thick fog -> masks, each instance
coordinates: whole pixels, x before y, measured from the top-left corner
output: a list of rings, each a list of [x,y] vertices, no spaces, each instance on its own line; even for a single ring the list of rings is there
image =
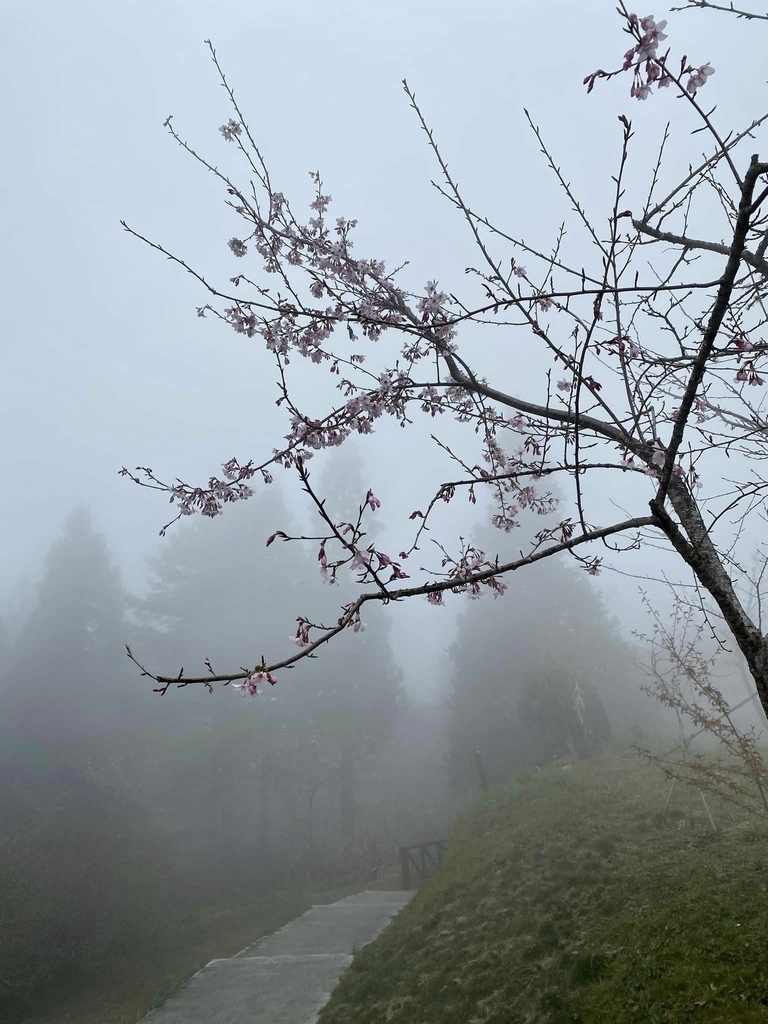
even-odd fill
[[[87,975],[100,960],[176,942],[169,907],[201,898],[212,904],[253,887],[364,883],[394,869],[398,845],[443,838],[465,802],[520,766],[591,755],[610,743],[675,733],[675,721],[644,693],[642,634],[652,629],[639,589],[664,611],[670,607],[664,578],[687,581],[677,563],[657,547],[612,558],[597,582],[568,560],[548,561],[513,579],[505,597],[367,608],[363,633],[347,633],[249,700],[230,687],[192,686],[157,696],[123,647],[154,672],[230,672],[295,653],[296,616],[332,622],[356,590],[348,574],[336,589],[321,583],[316,544],[265,542],[277,530],[314,535],[319,523],[293,472],[276,469],[274,483],[214,519],[185,519],[158,535],[175,510],[164,496],[119,476],[120,467],[150,466],[161,479],[204,484],[229,458],[260,459],[282,444],[289,415],[275,406],[274,364],[261,345],[194,311],[207,300],[200,283],[120,228],[121,219],[213,279],[230,277],[233,221],[216,182],[181,151],[162,127],[165,119],[215,163],[223,155],[218,127],[231,115],[203,40],[213,41],[280,190],[306,204],[312,195],[309,171],[319,169],[340,216],[357,217],[359,252],[407,267],[414,289],[436,278],[447,291],[459,286],[473,255],[465,224],[429,183],[437,169],[400,84],[407,76],[455,174],[483,211],[548,249],[569,212],[542,184],[547,169],[522,109],[527,107],[592,216],[603,217],[620,139],[600,129],[628,107],[626,95],[606,89],[584,99],[583,76],[622,55],[622,36],[610,3],[435,3],[55,2],[1,5],[0,76],[4,98],[2,468],[5,490],[0,548],[0,727],[2,880],[15,933],[0,946],[9,981],[0,998],[21,1007],[30,992]],[[310,471],[333,516],[353,520],[369,489],[383,502],[370,526],[386,551],[410,546],[413,510],[424,507],[455,468],[429,434],[461,447],[463,429],[424,417],[405,433],[393,422],[311,461]],[[540,525],[524,517],[518,532],[506,535],[490,527],[491,505],[459,500],[442,510],[413,565],[440,567],[433,539],[455,547],[461,535],[504,561],[529,544]],[[746,41],[738,55],[738,88],[724,66],[718,100],[727,124],[745,120],[744,94],[762,86],[762,50]],[[521,395],[534,385],[536,368],[524,344],[511,355],[500,339],[477,357],[483,374],[514,372]],[[635,484],[590,495],[589,514],[595,521],[633,503]],[[637,150],[650,147],[660,129],[658,108],[633,105]],[[734,702],[750,689],[733,661],[726,660],[720,682]],[[291,382],[301,399],[312,399],[316,376],[298,365]],[[687,38],[707,58],[707,23],[690,19]],[[121,897],[125,885],[139,893],[139,905]]]

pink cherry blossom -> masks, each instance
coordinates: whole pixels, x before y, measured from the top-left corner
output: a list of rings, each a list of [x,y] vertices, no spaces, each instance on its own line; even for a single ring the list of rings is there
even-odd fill
[[[442,312],[442,308],[448,298],[446,294],[437,290],[437,281],[429,281],[426,286],[425,294],[419,301],[418,308],[425,318],[436,316]]]
[[[707,80],[715,71],[708,63],[703,65],[691,74],[686,85],[686,89],[691,95],[695,95],[698,89],[702,87],[706,84]]]
[[[219,130],[224,139],[229,142],[235,141],[241,135],[242,129],[242,125],[238,122],[232,119],[230,119],[227,123],[221,126]]]
[[[258,696],[265,688],[267,683],[271,686],[276,685],[277,681],[273,674],[269,672],[257,671],[249,676],[242,682],[232,684],[234,690],[239,690],[242,696]]]
[[[659,43],[666,39],[667,35],[663,31],[667,24],[666,19],[656,23],[653,16],[648,16],[640,20],[640,26],[644,34],[636,48],[637,56],[640,61],[651,59],[655,59]]]

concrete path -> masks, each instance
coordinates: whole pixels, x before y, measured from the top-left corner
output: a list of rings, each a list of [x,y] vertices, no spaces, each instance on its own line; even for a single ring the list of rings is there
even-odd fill
[[[352,952],[375,939],[412,897],[412,892],[365,891],[328,905],[314,906],[300,917],[230,958],[212,960],[161,1007],[150,1012],[143,1020],[143,1024],[314,1024],[320,1009],[325,1005],[342,972],[352,960]]]

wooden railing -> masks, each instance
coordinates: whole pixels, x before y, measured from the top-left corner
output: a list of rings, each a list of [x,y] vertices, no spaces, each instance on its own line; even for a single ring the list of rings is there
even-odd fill
[[[447,840],[443,839],[400,848],[402,890],[410,890],[425,882],[430,875],[441,866],[447,846]]]

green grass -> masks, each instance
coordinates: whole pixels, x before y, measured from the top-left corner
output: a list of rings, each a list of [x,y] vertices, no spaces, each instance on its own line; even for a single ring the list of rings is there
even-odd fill
[[[3,1024],[134,1024],[153,1008],[161,1004],[210,959],[233,955],[262,936],[271,933],[301,914],[314,903],[331,902],[364,889],[399,888],[399,875],[390,874],[375,882],[368,880],[343,886],[283,889],[250,893],[246,890],[206,906],[180,908],[169,929],[166,947],[100,961],[92,977],[81,978],[66,988],[60,987],[32,1010],[3,1018]]]
[[[382,937],[357,955],[321,1017],[321,1024],[516,1024],[710,1024],[768,1022],[768,828],[709,800],[719,830],[713,834],[698,796],[678,785],[671,806],[686,823],[682,828],[659,821],[669,787],[657,771],[625,757],[606,758],[519,777],[480,800],[459,822],[441,872],[419,893]]]

